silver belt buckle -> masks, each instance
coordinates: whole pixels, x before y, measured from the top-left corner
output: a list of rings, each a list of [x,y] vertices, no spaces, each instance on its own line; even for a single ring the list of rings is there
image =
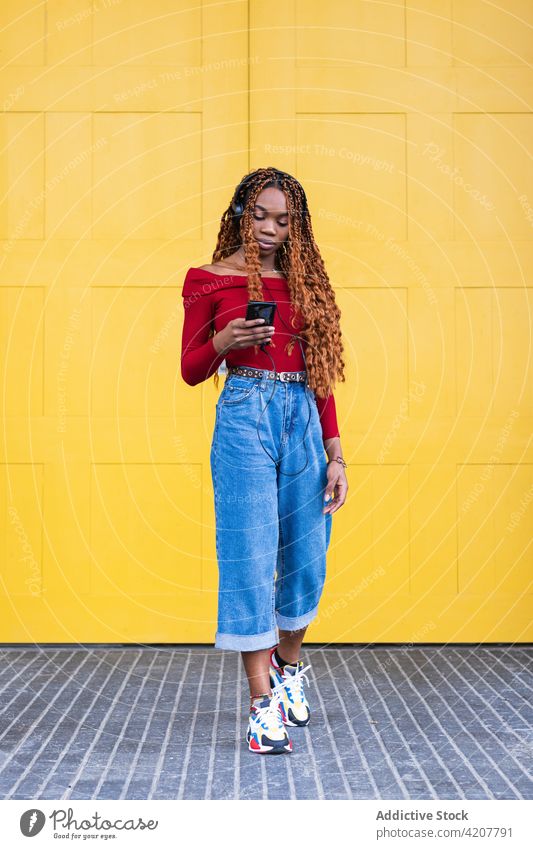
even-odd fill
[[[280,381],[283,382],[288,382],[289,379],[288,374],[287,372],[280,372],[279,375]]]

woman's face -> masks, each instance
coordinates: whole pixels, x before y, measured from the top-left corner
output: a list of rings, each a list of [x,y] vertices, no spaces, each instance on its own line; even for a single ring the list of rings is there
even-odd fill
[[[260,255],[262,259],[276,252],[287,238],[289,231],[289,220],[285,195],[279,188],[270,187],[262,190],[259,194],[252,214],[253,238],[258,242]]]

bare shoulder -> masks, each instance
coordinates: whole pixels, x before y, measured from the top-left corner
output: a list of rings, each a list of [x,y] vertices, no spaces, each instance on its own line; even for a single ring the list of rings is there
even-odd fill
[[[207,272],[215,274],[222,274],[227,273],[232,271],[231,267],[227,265],[215,263],[216,264],[207,264],[199,267],[199,270],[207,271]]]
[[[218,262],[211,264],[205,264],[198,269],[217,274],[222,274],[234,271],[236,272],[243,271],[239,267],[236,261],[237,254],[234,254]]]

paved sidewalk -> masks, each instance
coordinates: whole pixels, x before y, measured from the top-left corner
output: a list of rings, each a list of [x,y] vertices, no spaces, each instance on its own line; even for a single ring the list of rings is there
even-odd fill
[[[244,740],[248,705],[248,692],[239,653],[218,651],[209,646],[0,646],[0,797],[6,799],[285,799],[533,799],[531,769],[533,748],[532,718],[533,654],[531,646],[327,646],[304,644],[303,663],[310,663],[308,695],[313,715],[309,727],[290,729],[294,753],[272,757],[250,753]]]

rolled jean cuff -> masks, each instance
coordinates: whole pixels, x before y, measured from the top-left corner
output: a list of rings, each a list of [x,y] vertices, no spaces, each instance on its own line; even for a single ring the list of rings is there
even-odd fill
[[[287,617],[282,615],[276,610],[276,618],[277,624],[281,629],[290,631],[299,630],[307,625],[316,617],[318,610],[318,604],[310,611],[298,617]]]
[[[275,628],[268,631],[257,634],[243,635],[224,633],[217,631],[215,635],[215,642],[214,647],[220,649],[225,649],[239,651],[253,651],[272,647],[278,644],[279,640],[279,636]]]

